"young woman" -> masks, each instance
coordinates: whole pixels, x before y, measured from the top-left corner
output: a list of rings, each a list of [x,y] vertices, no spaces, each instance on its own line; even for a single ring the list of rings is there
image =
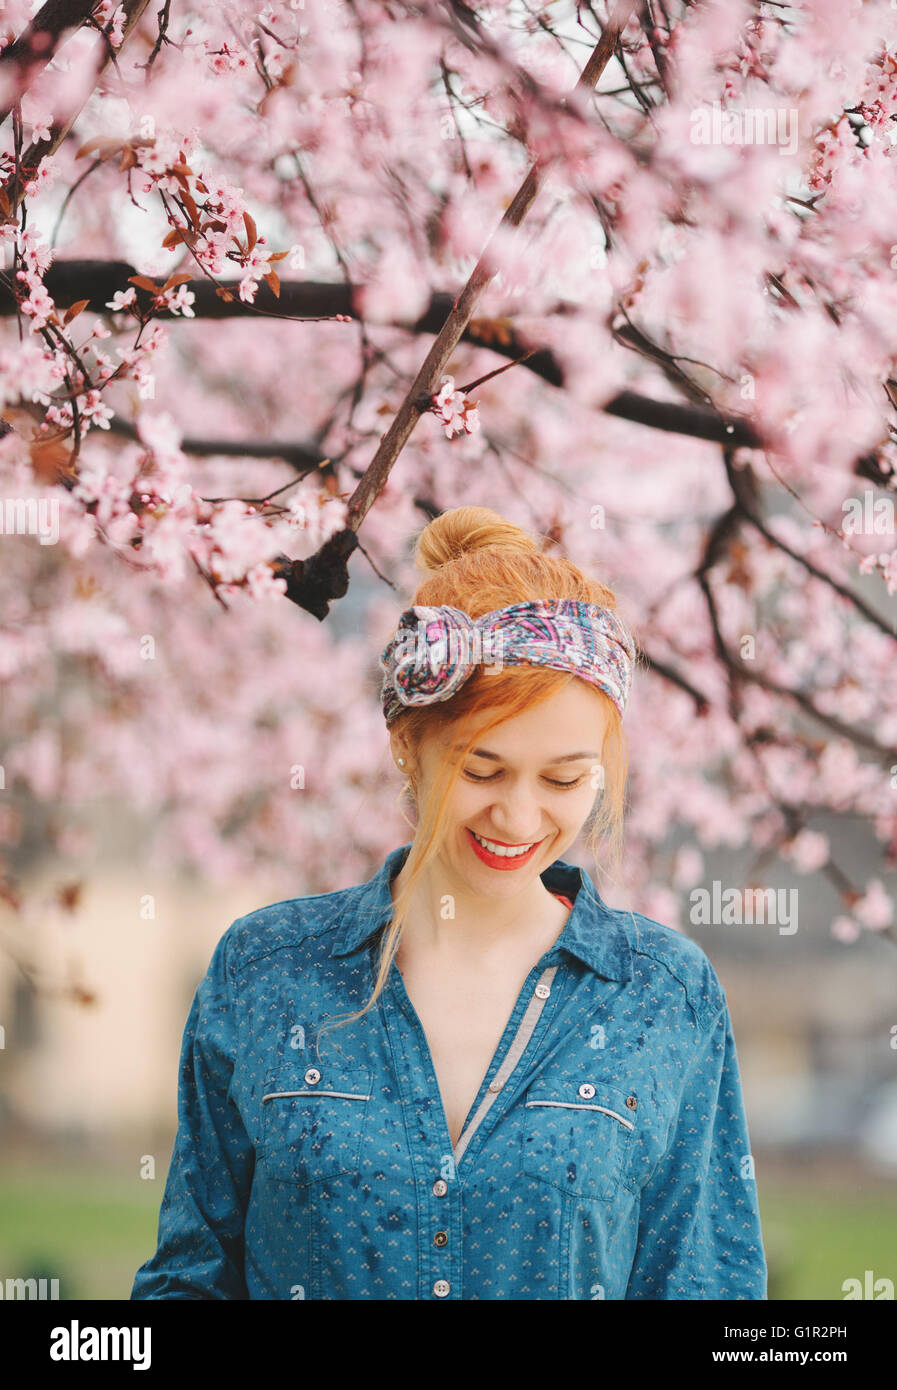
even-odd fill
[[[393,753],[417,808],[415,834],[363,885],[274,904],[236,920],[220,940],[186,1022],[179,1078],[179,1125],[161,1212],[157,1252],[136,1272],[132,1299],[766,1299],[766,1267],[738,1065],[725,993],[709,960],[693,940],[644,916],[607,907],[586,873],[563,858],[588,823],[590,845],[606,835],[618,863],[627,755],[621,725],[637,653],[610,591],[488,509],[464,506],[433,520],[418,539],[418,565],[428,573],[382,654],[382,705]]]

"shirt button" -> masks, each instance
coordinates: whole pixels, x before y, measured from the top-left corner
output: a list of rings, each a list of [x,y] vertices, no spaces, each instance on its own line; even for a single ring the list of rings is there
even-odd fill
[[[492,1080],[487,1087],[488,1091],[495,1093],[499,1092],[503,1087],[503,1083],[497,1080]]]
[[[548,998],[550,994],[550,987],[546,984],[538,984],[535,988],[534,992],[535,996],[543,1000]]]
[[[435,1233],[434,1238],[434,1244],[438,1247],[442,1247],[446,1245],[448,1241],[448,1232],[441,1230]]]
[[[450,1286],[449,1282],[443,1279],[440,1279],[435,1282],[433,1286],[433,1293],[438,1297],[444,1297],[450,1292]]]
[[[432,1188],[433,1194],[439,1197],[446,1195],[448,1188],[447,1182],[440,1178],[435,1181]]]
[[[579,1086],[578,1092],[579,1096],[584,1099],[590,1099],[594,1097],[596,1093],[595,1088],[591,1083],[584,1083]]]
[[[316,1068],[309,1068],[304,1075],[305,1082],[309,1085],[315,1085],[321,1078],[321,1074]]]
[[[638,1100],[633,1096],[629,1096],[626,1101],[627,1107],[634,1111],[637,1108]]]

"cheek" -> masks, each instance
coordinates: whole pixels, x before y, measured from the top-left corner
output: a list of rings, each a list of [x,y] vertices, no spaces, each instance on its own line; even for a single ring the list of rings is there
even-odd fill
[[[456,821],[462,823],[474,820],[481,811],[490,804],[490,799],[485,789],[468,783],[463,783],[458,785],[451,803],[451,816]]]
[[[590,814],[595,804],[597,794],[587,783],[584,787],[562,794],[559,804],[554,805],[558,818],[568,825],[581,824]]]

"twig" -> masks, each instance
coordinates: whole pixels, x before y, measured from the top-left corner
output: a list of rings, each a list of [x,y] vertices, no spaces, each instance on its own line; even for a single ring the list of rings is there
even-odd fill
[[[538,194],[548,156],[541,156],[534,162],[502,218],[499,228],[494,232],[450,312],[374,456],[349,501],[343,545],[354,550],[357,543],[356,532],[386,484],[393,467],[423,411],[422,402],[432,394],[483,293],[498,271],[492,251],[495,240],[507,230],[519,227]],[[322,620],[328,615],[330,597],[340,597],[348,588],[348,571],[340,572],[334,545],[337,537],[333,538],[296,573],[287,596]],[[619,0],[573,91],[591,91],[607,64],[617,40],[640,0]],[[302,582],[309,567],[316,573],[326,554],[327,575],[340,591],[327,596],[318,573],[310,589]],[[454,5],[456,15],[461,7]]]

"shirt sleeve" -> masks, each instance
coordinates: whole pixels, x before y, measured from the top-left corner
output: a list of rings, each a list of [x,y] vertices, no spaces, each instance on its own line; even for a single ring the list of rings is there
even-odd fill
[[[685,1077],[678,1111],[672,1123],[667,1151],[641,1193],[637,1245],[625,1299],[676,1300],[703,1299],[707,1300],[766,1299],[767,1273],[750,1145],[731,1019],[724,995],[722,1006],[703,1038]]]
[[[206,974],[196,990],[183,1035],[178,1075],[178,1126],[159,1218],[157,1251],[136,1273],[130,1299],[172,1298],[210,1300],[237,1300],[249,1298],[244,1275],[244,1223],[254,1168],[255,1151],[230,1092],[235,1053],[234,983],[227,965],[231,933],[225,933],[214,952]]]

